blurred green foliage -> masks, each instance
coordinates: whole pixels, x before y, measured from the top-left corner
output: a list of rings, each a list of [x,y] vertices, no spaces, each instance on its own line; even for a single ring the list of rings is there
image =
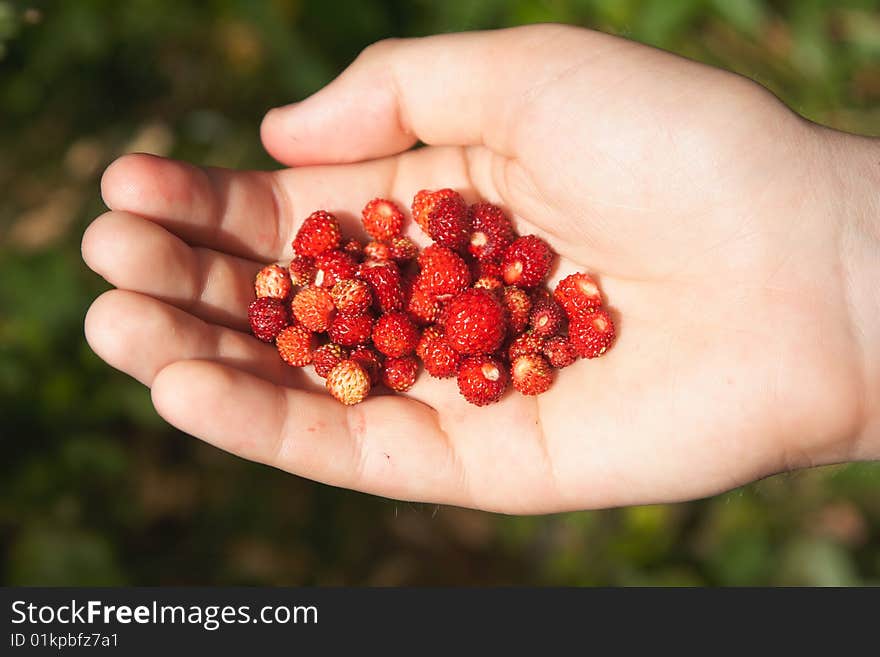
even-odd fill
[[[83,342],[82,322],[87,306],[106,286],[82,266],[77,245],[87,221],[102,211],[98,184],[101,169],[123,151],[143,150],[226,167],[272,167],[257,141],[258,121],[268,107],[302,97],[328,81],[364,47],[380,38],[558,20],[617,33],[742,73],[768,86],[804,116],[842,129],[873,134],[880,132],[880,6],[873,0],[573,0],[456,2],[347,0],[333,2],[220,0],[190,3],[173,0],[0,2],[0,406],[3,459],[0,465],[0,574],[10,584],[221,584],[785,584],[838,585],[880,583],[880,466],[864,464],[779,476],[718,497],[694,503],[522,518],[392,502],[322,486],[225,455],[167,427],[153,412],[146,389],[101,363]]]

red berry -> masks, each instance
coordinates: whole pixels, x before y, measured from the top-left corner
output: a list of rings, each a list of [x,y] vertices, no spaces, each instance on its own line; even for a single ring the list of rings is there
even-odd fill
[[[411,295],[406,309],[411,319],[418,325],[426,325],[436,323],[440,317],[441,307],[440,303],[435,296],[425,290],[420,288],[417,284]]]
[[[503,277],[503,273],[499,262],[484,260],[474,260],[472,263],[472,278],[477,279],[487,277],[502,279]]]
[[[286,269],[276,264],[272,264],[261,269],[257,274],[255,280],[255,293],[257,298],[268,297],[273,297],[282,300],[286,300],[291,290],[291,281],[288,273]]]
[[[338,314],[333,320],[327,330],[330,339],[339,344],[347,347],[351,347],[367,343],[370,339],[372,333],[373,323],[373,319],[370,314],[366,313],[353,317],[348,317]]]
[[[471,229],[471,219],[466,205],[460,199],[453,197],[448,197],[437,200],[430,212],[428,221],[429,235],[436,243],[456,251],[462,251],[466,249]]]
[[[535,354],[540,354],[544,348],[545,340],[543,337],[537,335],[532,331],[527,331],[513,340],[508,347],[508,356],[511,361],[522,355]]]
[[[548,362],[543,356],[536,354],[524,354],[512,361],[511,370],[511,379],[514,388],[524,395],[531,396],[540,394],[549,389],[553,380],[553,372]]]
[[[294,325],[281,330],[276,339],[276,347],[281,358],[289,365],[296,367],[304,367],[310,363],[312,355],[313,334],[301,325]]]
[[[377,320],[373,328],[372,337],[375,348],[387,356],[400,357],[412,353],[418,344],[419,332],[417,328],[403,312],[391,312],[383,315]]]
[[[387,243],[376,241],[370,241],[364,248],[364,253],[367,258],[379,261],[386,261],[391,259],[391,249]]]
[[[291,304],[292,311],[298,322],[310,330],[316,332],[322,332],[327,330],[335,314],[335,308],[330,293],[325,289],[314,286],[309,286],[300,290],[295,296]]]
[[[461,363],[458,373],[458,388],[467,401],[478,406],[483,406],[496,402],[500,399],[508,385],[509,379],[506,369],[500,361],[488,355],[480,355],[467,358]]]
[[[548,244],[533,234],[516,239],[505,252],[502,262],[503,277],[507,284],[525,288],[531,288],[537,286],[544,281],[548,274],[553,260],[553,253]]]
[[[500,260],[506,250],[513,241],[515,236],[510,222],[499,207],[490,203],[481,202],[471,206],[472,227],[469,239],[468,250],[477,260],[495,261]]]
[[[594,279],[585,273],[576,273],[563,278],[557,285],[553,294],[555,299],[562,307],[568,316],[573,318],[578,315],[588,313],[602,306],[602,297],[598,286]]]
[[[370,379],[368,373],[355,361],[348,359],[341,361],[332,368],[327,376],[325,384],[330,394],[343,404],[348,405],[356,404],[364,400],[370,391]]]
[[[364,251],[363,245],[356,239],[350,238],[343,243],[342,250],[350,255],[357,260],[359,260],[363,257]]]
[[[457,199],[464,206],[464,201],[462,197],[452,189],[445,188],[436,191],[424,190],[419,191],[414,197],[412,205],[412,215],[414,219],[426,234],[429,234],[429,216],[437,201],[444,198],[450,198]]]
[[[614,340],[615,331],[612,319],[605,310],[600,309],[595,311],[574,317],[571,321],[569,327],[569,339],[580,356],[586,358],[594,358],[603,354]]]
[[[382,372],[382,382],[390,389],[400,392],[404,392],[410,389],[415,382],[418,369],[418,362],[414,356],[409,355],[401,357],[390,357],[386,358]]]
[[[543,346],[543,354],[547,359],[551,366],[555,368],[564,368],[574,363],[578,357],[577,353],[567,337],[555,336],[548,339]]]
[[[280,299],[272,297],[261,297],[250,304],[248,308],[248,317],[251,330],[254,336],[265,342],[270,342],[276,338],[280,331],[289,325],[290,320],[286,305]]]
[[[346,317],[354,317],[364,314],[369,308],[372,302],[372,293],[368,284],[360,280],[352,278],[338,281],[330,291],[331,297],[339,313]]]
[[[510,324],[511,334],[520,334],[528,325],[532,304],[527,293],[521,289],[514,286],[508,286],[502,291],[501,298],[502,303],[506,310]]]
[[[419,251],[418,246],[409,238],[405,236],[397,236],[390,241],[389,248],[390,255],[392,259],[399,263],[408,262],[415,259],[418,255]]]
[[[374,239],[387,241],[400,234],[403,225],[404,215],[395,203],[385,199],[377,198],[367,203],[362,212],[363,224],[366,231]]]
[[[545,302],[534,305],[531,311],[529,321],[530,326],[536,335],[546,338],[557,334],[562,327],[565,320],[565,314],[561,306],[551,299]]]
[[[318,210],[307,217],[297,233],[292,244],[294,250],[297,255],[314,257],[325,251],[338,248],[341,240],[339,224],[334,215],[322,210]]]
[[[323,378],[326,378],[331,369],[337,364],[348,357],[348,351],[340,345],[333,343],[329,343],[320,347],[313,352],[311,359],[316,373]]]
[[[288,270],[292,285],[300,287],[310,285],[314,279],[315,270],[314,259],[306,256],[296,256],[290,263]]]
[[[487,354],[496,351],[504,339],[507,325],[506,314],[500,303],[493,294],[481,289],[468,289],[452,299],[443,310],[444,326],[446,339],[454,349],[463,354]]]
[[[387,312],[399,310],[403,307],[403,295],[401,275],[399,268],[392,262],[368,262],[362,263],[357,276],[367,282],[371,287],[376,304],[382,312]]]
[[[371,385],[376,386],[381,380],[381,373],[383,362],[382,357],[372,348],[365,346],[358,346],[351,351],[349,358],[362,366],[368,374],[370,378]]]
[[[415,352],[422,360],[426,371],[432,376],[438,378],[444,378],[456,375],[462,356],[444,339],[442,327],[434,326],[424,330]]]
[[[470,270],[464,260],[450,249],[437,245],[431,245],[422,251],[418,259],[421,270],[418,281],[417,287],[424,290],[435,297],[446,295],[456,294],[467,288],[471,282]]]
[[[314,284],[320,287],[331,288],[340,280],[353,278],[358,270],[358,263],[348,254],[340,250],[330,250],[322,253],[315,258],[315,269]]]

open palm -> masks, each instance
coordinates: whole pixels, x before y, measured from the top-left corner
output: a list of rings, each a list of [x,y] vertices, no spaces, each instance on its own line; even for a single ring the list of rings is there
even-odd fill
[[[305,102],[269,112],[263,124],[263,143],[276,158],[293,168],[271,173],[206,170],[146,155],[128,155],[109,167],[102,184],[109,212],[96,219],[83,238],[86,263],[118,288],[96,300],[85,323],[89,343],[107,362],[152,387],[155,407],[173,425],[233,453],[324,482],[390,497],[525,513],[687,499],[716,492],[786,469],[848,458],[858,369],[836,248],[838,231],[822,169],[823,131],[799,119],[760,87],[744,79],[610,36],[554,25],[381,43],[365,52],[339,79]],[[544,236],[560,255],[550,283],[577,270],[596,274],[618,323],[618,341],[605,356],[566,367],[548,392],[534,399],[511,393],[485,409],[471,406],[459,395],[454,381],[422,376],[407,395],[379,395],[349,409],[330,399],[312,370],[285,367],[273,348],[247,335],[246,313],[254,274],[264,263],[289,260],[296,226],[315,208],[339,215],[345,233],[357,233],[356,214],[367,200],[383,195],[406,207],[417,190],[443,187],[498,203],[509,211],[519,233]],[[426,239],[413,224],[408,234],[423,245]],[[418,139],[429,146],[408,151]]]

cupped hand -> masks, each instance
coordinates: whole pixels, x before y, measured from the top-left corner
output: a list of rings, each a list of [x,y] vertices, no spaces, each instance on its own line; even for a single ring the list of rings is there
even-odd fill
[[[101,186],[109,211],[95,220],[83,238],[83,255],[89,266],[118,288],[97,299],[85,320],[88,342],[106,362],[150,386],[157,411],[173,425],[232,453],[323,482],[394,498],[529,513],[681,500],[712,494],[785,469],[858,458],[866,394],[861,348],[847,300],[847,270],[839,248],[846,228],[833,166],[838,136],[798,118],[762,88],[743,78],[610,36],[563,26],[534,27],[383,42],[369,48],[333,83],[305,101],[269,112],[262,125],[263,144],[287,169],[269,173],[206,169],[146,155],[126,155],[108,168]],[[247,335],[246,315],[254,274],[264,263],[289,260],[296,226],[315,208],[337,212],[347,233],[356,233],[358,212],[367,200],[382,195],[406,207],[418,189],[454,187],[472,201],[484,197],[509,211],[520,234],[537,233],[560,254],[550,283],[577,270],[596,274],[618,322],[618,341],[606,355],[562,369],[549,392],[532,399],[511,392],[495,405],[477,409],[460,396],[454,381],[421,376],[408,394],[372,396],[355,407],[343,407],[327,395],[312,370],[284,366],[273,348]],[[426,239],[413,224],[408,233],[424,246]]]

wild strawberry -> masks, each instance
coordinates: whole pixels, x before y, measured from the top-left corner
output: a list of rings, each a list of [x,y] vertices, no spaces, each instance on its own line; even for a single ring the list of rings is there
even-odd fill
[[[358,270],[358,263],[348,254],[340,250],[328,250],[318,255],[315,259],[315,269],[314,284],[319,287],[332,288],[338,281],[353,278]]]
[[[291,261],[288,270],[291,282],[293,286],[303,287],[311,284],[313,280],[315,272],[315,266],[313,258],[305,256],[295,256]]]
[[[542,353],[545,343],[545,339],[537,335],[532,331],[527,331],[516,338],[508,345],[508,358],[512,361],[522,355]]]
[[[488,277],[500,279],[503,279],[503,274],[500,262],[484,260],[471,260],[472,278],[475,280],[481,278]]]
[[[412,320],[418,325],[426,325],[435,323],[439,320],[441,308],[440,302],[433,295],[417,286],[410,297],[406,310]]]
[[[444,338],[442,328],[438,326],[433,326],[424,330],[416,349],[416,353],[423,362],[426,371],[432,376],[438,378],[444,378],[454,376],[457,372],[462,356],[449,345]]]
[[[386,356],[399,357],[412,353],[418,344],[419,336],[419,331],[406,315],[401,312],[391,312],[383,315],[377,320],[373,328],[372,337],[375,348]]]
[[[461,363],[457,378],[459,390],[467,401],[478,406],[484,406],[498,401],[506,389],[509,381],[509,377],[506,369],[500,361],[488,355],[480,355],[467,358]]]
[[[314,257],[325,251],[338,248],[341,240],[340,229],[337,219],[331,214],[321,209],[308,216],[297,233],[292,244],[294,250],[297,255]]]
[[[579,356],[567,337],[558,336],[554,336],[546,340],[543,347],[542,352],[552,367],[557,368],[564,368],[574,363]]]
[[[309,286],[302,289],[295,295],[291,305],[292,311],[297,321],[313,332],[322,332],[327,330],[335,314],[335,308],[330,293],[325,289],[314,286]]]
[[[499,292],[504,287],[504,283],[500,279],[492,277],[482,277],[475,281],[473,287],[476,288],[486,289],[488,291],[495,293]]]
[[[372,302],[372,293],[368,284],[358,279],[348,278],[337,282],[330,291],[331,297],[339,313],[346,317],[354,317],[365,313],[369,308]]]
[[[585,314],[599,308],[602,304],[602,297],[598,286],[594,279],[585,273],[575,273],[564,278],[558,283],[554,291],[553,296],[569,317],[573,318],[581,314]]]
[[[376,198],[367,203],[362,212],[363,224],[366,231],[374,240],[388,241],[400,234],[403,224],[404,217],[397,205],[387,199]]]
[[[549,389],[553,380],[553,372],[548,362],[543,356],[536,354],[526,354],[518,357],[511,363],[511,379],[514,388],[524,395],[531,396],[540,394]]]
[[[511,333],[515,335],[521,333],[528,325],[532,304],[527,293],[521,289],[514,286],[509,286],[504,288],[501,294],[501,301],[506,310],[510,324]]]
[[[382,357],[372,348],[365,346],[358,346],[351,351],[349,358],[362,366],[368,374],[370,378],[371,385],[376,386],[381,380],[381,373],[383,362]]]
[[[525,288],[535,287],[544,281],[548,274],[553,260],[553,253],[548,244],[535,235],[527,235],[516,239],[505,252],[502,262],[503,277],[507,284]]]
[[[257,298],[266,297],[273,297],[285,301],[290,293],[292,287],[290,278],[286,269],[277,264],[273,264],[262,268],[257,274],[255,280],[255,293]]]
[[[354,317],[346,317],[340,314],[337,315],[330,324],[327,330],[329,336],[332,341],[347,347],[351,347],[367,343],[371,337],[373,325],[373,318],[368,312]]]
[[[529,320],[530,326],[536,335],[546,338],[557,334],[561,328],[566,318],[563,310],[559,304],[551,299],[545,302],[537,304],[532,307]]]
[[[248,306],[248,317],[251,330],[254,336],[265,342],[270,342],[276,338],[280,331],[289,325],[290,321],[286,305],[280,299],[273,297],[260,297]]]
[[[283,361],[294,367],[304,367],[311,362],[314,335],[304,327],[300,325],[294,325],[285,328],[278,335],[276,339],[276,348]]]
[[[454,297],[443,310],[443,320],[446,339],[455,350],[464,354],[486,354],[496,351],[504,339],[507,325],[506,314],[500,303],[493,294],[481,289],[468,289]]]
[[[452,189],[445,188],[436,191],[424,190],[419,191],[414,197],[412,205],[412,215],[414,219],[426,234],[429,234],[429,216],[435,205],[440,199],[447,198],[457,199],[464,206],[464,201],[460,195]]]
[[[325,384],[327,389],[334,398],[346,405],[351,405],[359,403],[367,397],[370,389],[370,379],[368,373],[355,361],[349,359],[341,361],[332,368],[327,376]]]
[[[356,260],[360,260],[364,254],[364,247],[357,239],[351,238],[343,242],[342,249]]]
[[[436,243],[456,251],[462,251],[466,249],[471,228],[471,219],[466,205],[460,200],[454,197],[438,199],[430,211],[428,221],[429,235]]]
[[[398,263],[408,262],[415,259],[419,252],[418,246],[409,238],[405,236],[398,236],[391,239],[389,246],[390,257]]]
[[[401,286],[401,274],[397,265],[392,262],[364,262],[358,272],[358,277],[367,282],[371,287],[376,304],[382,312],[389,312],[399,310],[403,307],[403,292]]]
[[[377,241],[370,241],[364,248],[364,255],[369,259],[379,261],[384,261],[391,260],[391,249],[389,245],[383,242]]]
[[[603,354],[614,340],[615,331],[612,319],[605,310],[600,309],[589,313],[578,315],[571,320],[569,327],[569,339],[580,356],[586,358],[594,358]]]
[[[323,378],[326,378],[331,369],[337,364],[348,357],[348,352],[344,347],[332,342],[324,345],[313,351],[311,359],[316,373]]]
[[[450,249],[437,245],[431,245],[424,249],[418,259],[421,270],[418,281],[417,287],[436,297],[443,295],[457,294],[467,288],[471,282],[470,271],[464,260]]]
[[[418,362],[414,356],[409,355],[401,357],[390,357],[386,358],[382,370],[382,382],[390,389],[400,392],[404,392],[410,389],[415,382],[418,369]]]
[[[478,260],[496,261],[500,260],[507,248],[513,241],[515,236],[510,222],[499,207],[490,203],[481,202],[471,206],[472,229],[469,237],[468,250]]]

